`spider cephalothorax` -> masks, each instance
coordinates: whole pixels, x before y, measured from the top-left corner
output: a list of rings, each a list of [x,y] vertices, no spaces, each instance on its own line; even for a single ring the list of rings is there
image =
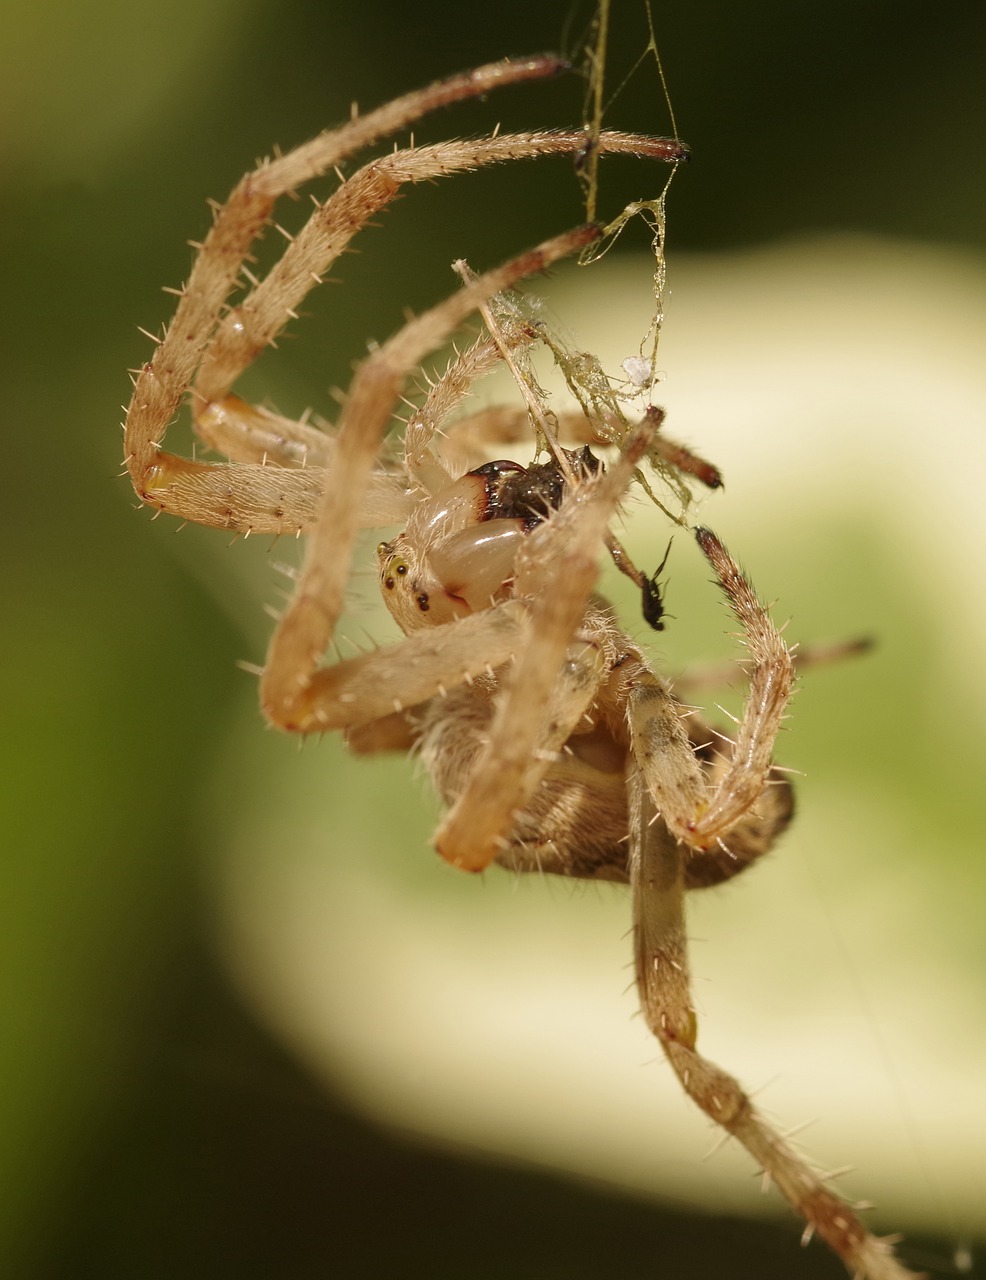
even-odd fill
[[[335,427],[329,433],[244,402],[231,390],[238,376],[296,314],[296,307],[360,229],[408,183],[527,156],[624,154],[675,162],[688,155],[679,141],[580,129],[506,134],[395,150],[377,157],[347,178],[315,211],[262,281],[245,267],[252,243],[269,221],[276,199],[438,107],[513,82],[555,74],[563,63],[545,57],[492,64],[408,95],[261,166],[241,181],[215,216],[155,357],[138,371],[125,426],[126,463],[140,500],[184,519],[246,533],[305,534],[306,554],[293,599],[278,622],[260,677],[262,709],[275,725],[298,734],[341,729],[355,751],[418,750],[449,809],[435,837],[438,850],[451,864],[475,873],[490,865],[628,882],[632,891],[637,980],[643,1014],[689,1097],[748,1149],[803,1219],[861,1276],[897,1280],[908,1274],[853,1212],[760,1115],[734,1078],[699,1054],[689,980],[683,905],[686,891],[718,883],[741,871],[770,847],[791,816],[790,788],[772,764],[772,749],[793,685],[793,657],[745,576],[714,534],[699,528],[694,534],[740,628],[748,659],[749,695],[729,739],[716,733],[664,681],[594,589],[602,549],[639,585],[652,626],[662,622],[661,586],[632,565],[610,528],[625,495],[650,462],[717,487],[717,469],[662,435],[662,411],[648,405],[639,424],[627,420],[598,376],[579,410],[537,422],[535,464],[475,459],[533,437],[527,407],[486,410],[453,420],[475,380],[539,339],[536,326],[498,324],[487,306],[521,280],[600,241],[600,227],[580,226],[476,277],[462,265],[463,288],[408,323],[359,365]],[[346,661],[324,662],[342,607],[359,528],[403,529],[377,546],[381,590],[404,638]],[[415,370],[479,309],[489,331],[456,356],[407,422],[397,454],[383,447],[396,403]],[[230,461],[185,460],[161,448],[167,426],[187,395],[198,435]],[[605,469],[589,451],[562,449],[557,438],[608,449]],[[232,307],[228,295],[245,280],[245,290]]]
[[[495,460],[473,469],[416,508],[406,529],[394,539],[377,545],[382,593],[389,610],[405,632],[442,624],[488,607],[502,599],[513,578],[515,560],[522,538],[560,506],[570,478],[584,478],[598,471],[598,461],[587,446],[578,451],[560,450],[560,459],[524,466],[508,460]]]

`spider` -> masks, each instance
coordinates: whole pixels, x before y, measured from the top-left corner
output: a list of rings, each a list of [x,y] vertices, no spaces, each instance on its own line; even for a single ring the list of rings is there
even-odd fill
[[[701,527],[694,534],[742,631],[749,654],[749,693],[732,741],[717,734],[675,696],[594,589],[601,547],[638,583],[655,626],[663,613],[658,582],[635,569],[609,529],[621,502],[646,460],[716,485],[715,468],[662,436],[662,411],[652,407],[635,426],[601,410],[568,414],[537,433],[547,462],[477,461],[476,452],[529,438],[527,411],[490,410],[461,417],[438,448],[439,431],[476,379],[538,341],[537,325],[491,319],[490,303],[522,280],[599,241],[598,226],[578,227],[475,277],[462,264],[463,288],[407,323],[358,366],[333,433],[244,402],[231,391],[238,376],[276,337],[358,230],[405,185],[494,163],[544,156],[621,153],[675,163],[688,155],[676,140],[581,130],[502,134],[395,150],[358,168],[313,214],[262,281],[245,266],[250,247],[269,222],[277,199],[441,106],[563,70],[560,58],[543,56],[491,64],[413,92],[257,167],[213,211],[213,221],[152,360],[137,371],[124,429],[126,464],[140,502],[184,519],[238,532],[306,535],[306,553],[292,601],[277,625],[259,681],[263,711],[276,726],[301,734],[339,729],[357,752],[417,750],[449,809],[435,837],[441,857],[469,872],[490,866],[628,883],[632,892],[637,978],[643,1014],[688,1096],[717,1124],[741,1142],[804,1220],[859,1276],[893,1280],[910,1275],[850,1207],[761,1116],[732,1076],[700,1055],[689,983],[684,916],[685,891],[720,884],[769,850],[792,816],[791,787],[770,760],[794,679],[794,659],[749,582],[715,534]],[[341,608],[358,529],[403,526],[376,548],[381,591],[404,636],[399,643],[335,663],[323,663]],[[478,309],[487,317],[487,332],[453,360],[407,423],[400,456],[386,460],[385,434],[409,376]],[[230,462],[190,461],[162,450],[166,428],[188,395],[198,436]],[[591,446],[616,454],[604,468]],[[245,280],[245,293],[233,304],[227,298]]]

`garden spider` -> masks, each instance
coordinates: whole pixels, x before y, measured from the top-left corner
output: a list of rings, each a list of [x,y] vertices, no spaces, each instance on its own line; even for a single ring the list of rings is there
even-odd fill
[[[251,245],[269,223],[276,199],[440,106],[563,69],[556,57],[494,63],[398,99],[255,169],[218,207],[171,321],[150,362],[138,372],[125,426],[126,464],[140,501],[190,521],[236,531],[305,534],[308,547],[293,599],[277,626],[259,682],[264,713],[275,725],[301,734],[342,729],[355,750],[417,749],[449,808],[435,841],[451,864],[476,873],[494,862],[514,870],[628,882],[632,888],[637,974],[642,1010],[686,1092],[711,1119],[741,1142],[801,1216],[859,1276],[896,1280],[909,1274],[845,1203],[763,1119],[731,1076],[699,1055],[688,974],[683,906],[685,890],[722,883],[768,850],[791,816],[790,786],[771,764],[772,748],[793,683],[793,658],[743,573],[711,531],[694,531],[742,630],[750,661],[750,691],[732,743],[716,734],[659,679],[593,588],[601,546],[659,601],[658,586],[635,571],[608,529],[621,500],[648,458],[715,484],[715,469],[660,435],[661,411],[652,408],[636,428],[602,411],[562,417],[557,433],[616,452],[605,470],[588,449],[567,450],[551,435],[549,461],[528,467],[509,461],[453,466],[447,458],[530,435],[526,415],[507,410],[472,414],[451,428],[445,454],[437,446],[439,430],[475,379],[537,340],[536,326],[492,320],[488,304],[516,283],[599,240],[594,225],[570,231],[475,278],[462,266],[463,288],[408,323],[358,366],[333,434],[252,406],[231,393],[237,377],[275,338],[357,231],[406,184],[497,162],[552,154],[623,153],[675,162],[688,154],[678,141],[609,132],[533,132],[401,149],[371,161],[339,185],[260,282],[244,266]],[[382,594],[406,636],[401,643],[323,666],[342,606],[357,529],[400,525],[405,530],[377,547]],[[384,438],[402,388],[421,363],[477,309],[487,316],[488,333],[455,358],[406,425],[401,458],[381,466]],[[160,449],[167,427],[189,391],[196,432],[229,463],[185,460]],[[248,290],[234,306],[226,300],[244,276]]]

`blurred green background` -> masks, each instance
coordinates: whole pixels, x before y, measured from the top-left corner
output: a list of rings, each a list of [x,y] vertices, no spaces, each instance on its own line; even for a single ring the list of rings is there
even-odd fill
[[[379,1128],[354,1105],[359,1058],[335,1070],[300,1032],[279,1039],[276,1000],[256,970],[286,919],[256,891],[324,823],[324,884],[376,858],[407,892],[408,914],[455,890],[426,845],[433,812],[401,762],[344,762],[332,744],[298,757],[294,744],[265,734],[237,658],[259,658],[276,583],[267,546],[228,547],[222,535],[137,516],[120,470],[119,410],[132,368],[171,307],[159,286],[180,284],[214,198],[275,143],[286,148],[346,115],[353,97],[368,107],[437,76],[499,56],[575,44],[587,14],[508,0],[480,10],[382,3],[14,3],[6,8],[0,98],[5,455],[0,547],[4,606],[3,911],[0,975],[0,1274],[43,1277],[462,1276],[837,1276],[841,1269],[818,1249],[799,1250],[797,1225],[717,1215],[723,1179],[712,1173],[705,1213],[665,1184],[658,1202],[614,1189],[619,1174],[545,1151],[545,1164],[582,1165],[576,1182],[522,1161],[483,1163],[472,1137],[419,1146],[401,1131],[432,1126],[412,1115]],[[822,910],[847,913],[818,931],[811,971],[837,971],[832,1056],[882,1080],[910,1198],[926,1204],[908,1223],[915,1260],[948,1275],[955,1251],[983,1236],[983,1109],[954,1117],[967,1151],[943,1142],[939,1114],[946,1076],[930,1076],[935,1108],[905,1082],[907,1049],[950,1070],[984,1063],[980,739],[983,710],[982,407],[911,396],[921,429],[888,430],[874,456],[854,379],[830,367],[835,409],[810,420],[835,457],[828,522],[790,536],[817,477],[799,462],[758,490],[742,459],[764,454],[753,425],[732,428],[727,505],[708,509],[804,639],[873,631],[884,647],[865,664],[819,675],[800,697],[786,757],[811,774],[803,785],[804,843],[828,875],[823,834],[866,856],[821,886]],[[982,361],[984,18],[974,5],[715,5],[655,4],[655,21],[680,129],[697,156],[673,187],[669,214],[673,306],[724,277],[749,297],[760,247],[825,233],[865,234],[848,265],[876,266],[915,308],[916,363],[876,365],[897,397],[926,358],[971,387]],[[577,186],[564,163],[482,175],[414,193],[338,267],[347,290],[324,289],[273,365],[250,372],[246,390],[289,411],[324,406],[366,344],[451,287],[450,257],[487,265],[580,217]],[[465,107],[416,131],[420,138],[578,119],[583,89],[575,78]],[[684,584],[668,639],[671,668],[718,651],[722,612],[692,613]],[[666,132],[669,122],[649,68],[614,106],[611,124]],[[628,67],[647,39],[640,6],[615,5],[613,68]],[[855,319],[849,283],[811,275],[819,315]],[[372,1016],[378,994],[356,958],[336,977]],[[755,1038],[782,958],[766,971],[741,1020]],[[604,191],[612,206],[641,193],[633,166],[614,166]],[[795,305],[803,282],[799,267],[763,259]],[[747,254],[719,271],[708,255],[675,276],[674,254]],[[723,429],[721,406],[708,434],[696,418],[678,431],[703,448]],[[722,905],[719,933],[757,896],[757,883]],[[724,323],[712,369],[756,313]],[[500,883],[478,896],[508,922],[513,899]],[[834,1087],[804,1105],[824,1119],[844,1104]],[[597,900],[573,898],[579,920],[590,922]],[[663,352],[673,384],[672,307]],[[381,1064],[399,1094],[404,1063]],[[889,1034],[880,1020],[886,1002],[899,1005]],[[515,908],[526,917],[543,909],[523,894]],[[663,1071],[648,1085],[672,1093]]]

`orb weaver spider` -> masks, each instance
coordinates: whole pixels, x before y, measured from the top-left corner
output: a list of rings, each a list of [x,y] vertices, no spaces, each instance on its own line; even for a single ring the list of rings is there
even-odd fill
[[[545,56],[491,64],[397,99],[256,168],[213,213],[213,222],[153,359],[137,372],[124,430],[126,465],[140,502],[184,519],[233,531],[305,535],[306,553],[293,598],[276,628],[259,681],[263,711],[276,726],[301,734],[340,729],[358,752],[417,750],[449,809],[435,837],[439,854],[457,867],[477,873],[495,862],[509,869],[624,882],[632,888],[637,982],[644,1016],[689,1097],[718,1125],[741,1142],[806,1223],[860,1276],[893,1280],[909,1275],[851,1208],[760,1115],[733,1077],[698,1053],[683,920],[685,891],[719,884],[742,871],[771,847],[793,812],[790,785],[771,763],[773,744],[792,689],[795,660],[749,582],[713,532],[694,531],[741,630],[749,655],[749,695],[732,741],[716,733],[659,678],[594,588],[601,547],[642,586],[654,620],[661,615],[659,587],[632,567],[609,528],[621,501],[648,459],[715,485],[715,469],[661,434],[662,411],[651,408],[636,426],[593,413],[562,416],[557,431],[584,448],[570,451],[551,438],[549,462],[524,465],[507,459],[456,467],[438,446],[439,431],[476,379],[539,337],[529,325],[495,325],[453,361],[406,424],[401,457],[380,463],[395,404],[412,373],[475,312],[520,281],[597,242],[601,229],[583,225],[475,277],[463,266],[464,287],[408,323],[358,366],[333,433],[245,403],[231,392],[237,378],[276,337],[359,229],[407,184],[496,163],[549,155],[626,154],[674,163],[688,156],[678,141],[605,131],[527,132],[398,149],[356,170],[315,212],[262,281],[245,267],[250,247],[269,222],[277,199],[441,106],[562,70],[562,60]],[[400,643],[323,666],[342,604],[358,529],[403,525],[403,532],[378,544],[382,596],[405,635]],[[447,429],[450,450],[497,446],[530,437],[526,410],[469,414]],[[178,458],[161,447],[167,428],[187,394],[197,435],[230,462]],[[594,444],[616,453],[605,469],[590,451]],[[226,300],[245,278],[247,292],[233,305]]]

